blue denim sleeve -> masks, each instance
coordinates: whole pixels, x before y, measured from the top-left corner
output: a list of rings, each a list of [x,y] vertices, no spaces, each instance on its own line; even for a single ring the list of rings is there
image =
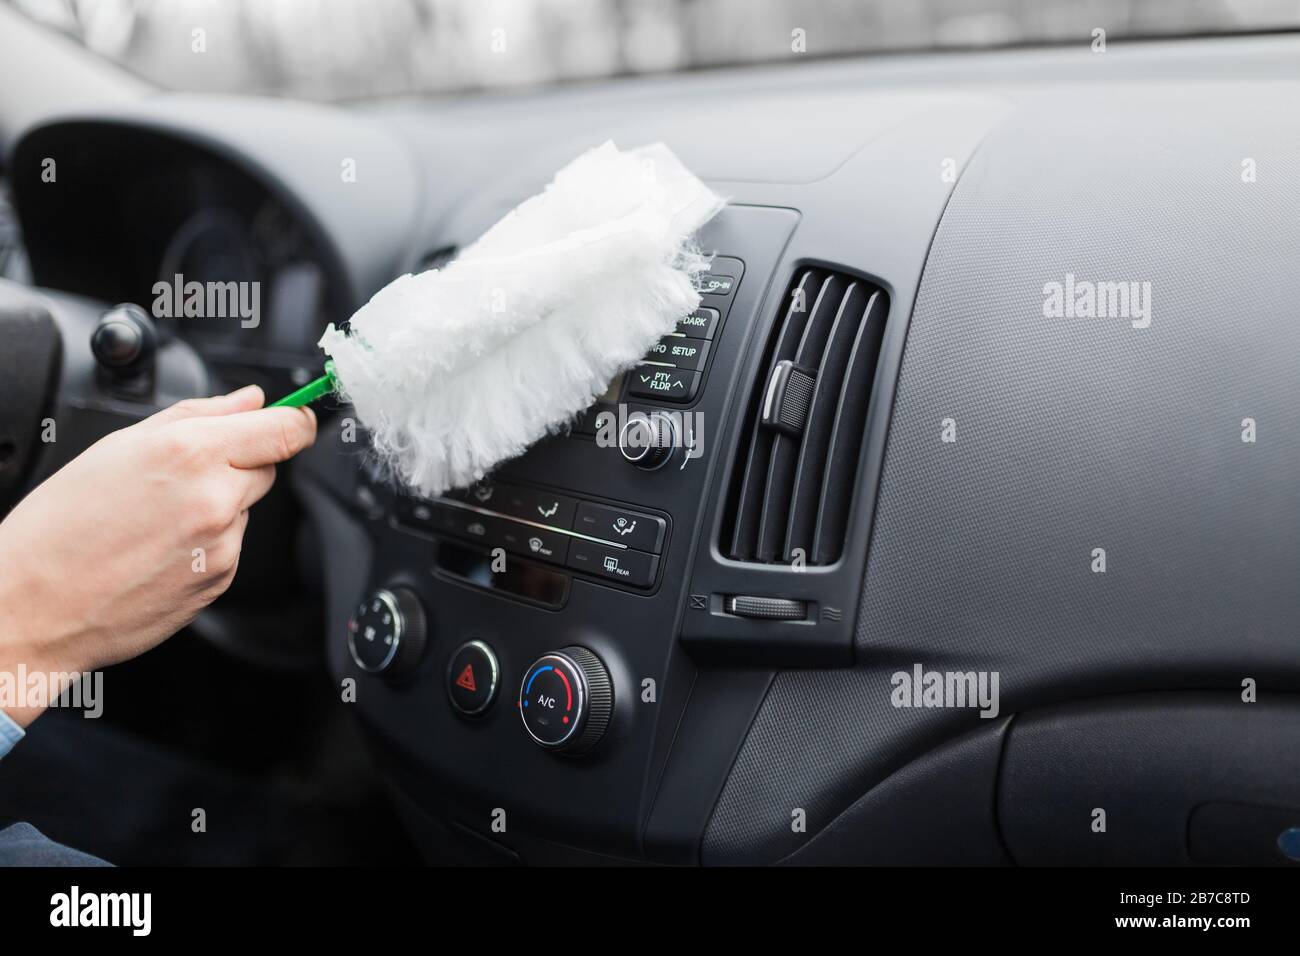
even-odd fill
[[[0,760],[25,736],[24,730],[15,723],[4,711],[0,709]]]

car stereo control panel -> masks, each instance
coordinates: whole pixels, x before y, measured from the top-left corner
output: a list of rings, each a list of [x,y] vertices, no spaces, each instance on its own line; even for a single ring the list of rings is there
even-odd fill
[[[691,313],[678,319],[673,332],[661,338],[639,364],[611,385],[610,391],[573,422],[574,436],[598,437],[606,427],[617,424],[619,407],[650,416],[654,408],[679,409],[694,403],[705,384],[711,353],[720,342],[726,320],[745,271],[745,264],[741,258],[718,255],[711,259],[708,271],[699,279],[701,305]],[[688,429],[692,419],[681,415],[668,415],[670,419]],[[678,436],[689,446],[690,433]],[[641,462],[642,467],[657,464],[653,459]]]
[[[599,852],[637,857],[655,786],[695,679],[695,666],[678,639],[709,489],[726,451],[721,446],[733,405],[743,391],[741,370],[770,323],[769,285],[800,216],[793,210],[732,205],[703,231],[700,243],[717,254],[701,284],[701,305],[612,386],[600,406],[471,487],[428,500],[358,472],[373,556],[365,585],[351,599],[351,614],[338,622],[328,655],[338,678],[356,678],[359,708],[384,768],[414,806],[500,848],[515,849],[512,832]],[[506,814],[506,830],[494,829],[494,810]]]

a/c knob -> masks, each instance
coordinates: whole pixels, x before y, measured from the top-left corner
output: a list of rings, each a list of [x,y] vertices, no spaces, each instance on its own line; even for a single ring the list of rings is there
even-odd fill
[[[613,688],[607,669],[595,654],[583,647],[571,646],[544,655],[533,663],[524,674],[518,701],[520,714],[527,732],[536,743],[545,748],[575,754],[586,752],[597,744],[607,729],[613,711]]]

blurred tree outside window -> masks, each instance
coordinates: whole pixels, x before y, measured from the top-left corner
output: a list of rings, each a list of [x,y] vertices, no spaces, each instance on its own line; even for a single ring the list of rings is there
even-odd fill
[[[905,50],[984,48],[1051,42],[1090,42],[1094,28],[1106,29],[1107,40],[1284,29],[1300,27],[1300,0],[0,0],[164,88],[338,100],[496,88],[812,57]]]

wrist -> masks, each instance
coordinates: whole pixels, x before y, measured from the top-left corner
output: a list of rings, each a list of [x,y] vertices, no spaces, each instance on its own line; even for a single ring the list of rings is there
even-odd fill
[[[24,729],[42,713],[48,704],[48,695],[35,693],[32,688],[37,684],[48,686],[42,676],[49,671],[37,648],[23,640],[13,627],[9,610],[12,605],[0,605],[0,658],[0,707],[10,719]]]
[[[75,672],[60,659],[58,648],[65,643],[63,634],[56,621],[42,619],[30,613],[30,607],[51,606],[26,585],[22,571],[0,551],[0,708],[15,723],[25,729],[50,705],[52,694],[62,689],[55,686],[54,674]]]

